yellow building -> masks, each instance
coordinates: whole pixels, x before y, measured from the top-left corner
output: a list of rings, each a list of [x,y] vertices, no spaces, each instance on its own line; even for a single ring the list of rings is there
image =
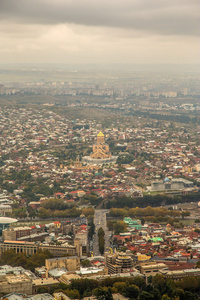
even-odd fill
[[[57,279],[53,278],[37,278],[32,280],[32,294],[34,295],[38,295],[38,290],[42,288],[45,288],[49,293],[51,290],[52,286],[60,284],[59,283],[59,281]]]
[[[138,255],[138,261],[141,262],[139,261],[143,262],[141,261],[146,261],[150,259],[151,257],[152,256],[144,255]]]
[[[80,269],[80,258],[79,258],[76,256],[70,256],[68,257],[55,258],[47,259],[45,261],[45,265],[47,272],[53,269],[58,268],[65,268],[69,271],[75,271]]]
[[[72,245],[63,246],[51,245],[40,245],[36,244],[33,242],[22,241],[18,241],[14,240],[14,241],[9,240],[5,240],[4,242],[0,244],[0,257],[3,252],[4,252],[11,249],[15,250],[16,253],[20,253],[25,252],[27,256],[28,255],[32,255],[38,251],[40,249],[44,251],[47,250],[54,256],[61,256],[72,255],[70,256],[79,255],[77,256],[82,255],[82,248],[81,241],[77,239],[74,242],[74,246]]]
[[[53,294],[55,300],[72,300],[62,292],[58,292]]]
[[[105,141],[104,134],[100,131],[97,136],[97,140],[95,144],[93,146],[93,150],[90,156],[85,156],[82,158],[82,162],[85,163],[94,165],[116,163],[118,156],[112,156],[109,150],[109,145],[105,143]]]
[[[16,241],[16,232],[13,228],[9,228],[5,230],[4,229],[2,233],[3,237],[3,241],[4,240]]]
[[[97,144],[96,142],[93,146],[93,153],[91,153],[90,157],[96,159],[102,159],[109,158],[111,157],[111,153],[109,151],[109,145],[108,145],[105,143],[104,134],[100,131],[97,136]]]
[[[161,271],[166,270],[168,269],[167,265],[163,263],[147,262],[146,263],[142,263],[140,264],[141,274],[143,274],[148,277],[151,276],[155,276],[157,274]]]
[[[4,252],[11,249],[15,250],[16,253],[22,253],[22,252],[26,253],[27,256],[32,255],[37,252],[38,248],[38,244],[37,246],[34,242],[20,241],[16,241],[4,240],[4,242],[0,244],[0,255]]]
[[[0,276],[0,295],[5,295],[11,293],[20,293],[29,295],[32,294],[32,280],[25,275],[23,274],[17,275],[11,274],[6,275]]]

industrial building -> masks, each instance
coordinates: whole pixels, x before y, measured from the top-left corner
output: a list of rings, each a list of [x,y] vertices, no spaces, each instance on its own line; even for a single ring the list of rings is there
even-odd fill
[[[181,178],[175,178],[170,180],[169,178],[166,178],[162,181],[155,181],[151,183],[151,191],[163,191],[178,190],[182,190],[188,188],[192,188],[194,187],[194,183],[188,180]]]

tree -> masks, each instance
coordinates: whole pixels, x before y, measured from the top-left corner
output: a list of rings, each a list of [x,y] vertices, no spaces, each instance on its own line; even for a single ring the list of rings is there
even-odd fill
[[[90,215],[94,215],[95,210],[93,209],[95,208],[86,208],[82,210],[82,213],[87,217]]]
[[[145,286],[145,280],[142,278],[138,276],[133,279],[133,284],[140,288],[141,289],[143,289]]]
[[[27,259],[27,268],[33,271],[34,271],[34,268],[45,265],[45,260],[52,257],[52,254],[47,250],[43,251],[39,249],[37,253],[33,254],[31,257]]]
[[[38,216],[41,218],[48,218],[50,214],[49,214],[48,210],[42,207],[41,207],[39,211]]]
[[[178,282],[177,283],[177,287],[178,287],[185,290],[190,291],[197,291],[199,287],[199,285],[198,278],[194,277],[187,277],[185,278],[184,278]]]
[[[190,300],[195,300],[199,299],[198,296],[188,291],[186,291],[185,294],[185,299]]]
[[[126,231],[127,227],[127,224],[123,221],[119,221],[114,224],[114,229],[116,235],[117,233],[117,235],[121,233]]]
[[[47,293],[48,293],[48,289],[49,291],[48,287],[39,287],[37,291],[38,294]]]
[[[190,212],[188,211],[185,211],[181,212],[182,219],[184,219],[186,217],[190,216]]]
[[[68,287],[72,290],[76,289],[77,291],[78,289],[81,298],[82,298],[85,291],[88,290],[92,291],[94,289],[98,287],[98,283],[97,281],[92,279],[89,279],[85,278],[87,279],[80,279],[72,280],[70,286]]]
[[[88,234],[90,239],[92,239],[93,236],[95,232],[95,226],[93,220],[93,218],[92,218],[88,221],[89,229],[89,233]]]
[[[200,219],[195,219],[195,223],[200,223]]]
[[[154,295],[152,295],[152,294],[145,291],[142,291],[139,297],[139,300],[154,300]]]
[[[197,261],[196,266],[195,264],[195,268],[200,268],[200,261]]]
[[[104,253],[105,239],[104,240],[105,233],[102,227],[100,227],[98,231],[98,235],[99,251],[102,256]]]
[[[84,291],[83,296],[84,297],[90,297],[92,295],[92,291],[88,289]]]
[[[130,298],[131,299],[136,299],[138,296],[140,291],[138,287],[135,285],[133,284],[127,287],[125,292],[125,296]]]
[[[89,260],[85,259],[86,260],[81,261],[81,266],[84,267],[91,267],[91,264]]]
[[[173,299],[167,296],[169,295],[165,294],[163,295],[161,300],[171,300]]]
[[[183,300],[185,299],[185,294],[183,289],[176,288],[175,291],[175,293],[178,298],[178,299]]]
[[[121,294],[122,293],[126,291],[127,287],[127,283],[125,282],[115,282],[113,285],[113,286],[117,291],[117,292]]]
[[[153,279],[153,276],[151,274],[147,279],[149,284],[151,284]]]
[[[99,239],[99,251],[102,256],[104,253],[105,240],[103,236],[100,236]]]
[[[104,238],[105,234],[105,233],[102,227],[100,227],[98,231],[98,237],[103,236]]]
[[[10,249],[12,250],[8,250],[2,253],[0,263],[2,265],[6,264],[11,265],[12,265],[13,260],[13,256],[14,258],[16,254],[14,249]]]
[[[38,250],[38,252],[29,257],[27,257],[26,253],[15,253],[15,251],[13,250],[8,250],[4,252],[3,252],[1,256],[0,265],[4,265],[7,264],[13,266],[21,266],[32,271],[37,267],[40,267],[44,265],[45,263],[45,259],[51,258],[52,256],[48,250],[42,251],[43,250]]]
[[[153,278],[152,282],[154,287],[156,288],[161,292],[162,292],[166,284],[166,280],[164,278],[161,274],[155,274],[157,275]]]
[[[166,293],[169,297],[174,298],[174,297],[176,293],[176,286],[174,281],[170,279],[166,281],[166,284],[165,289]]]
[[[96,296],[98,300],[113,300],[111,288],[109,287],[107,288],[99,288],[98,287]]]
[[[68,208],[68,206],[64,201],[63,199],[51,198],[47,200],[46,200],[42,203],[42,207],[46,209],[57,210],[63,210],[67,208]]]
[[[67,295],[68,295],[69,298],[74,299],[80,299],[80,295],[78,290],[76,289],[72,289],[74,290],[69,290]]]
[[[114,225],[113,221],[109,220],[107,222],[107,226],[110,231],[112,231],[114,229],[113,225]]]

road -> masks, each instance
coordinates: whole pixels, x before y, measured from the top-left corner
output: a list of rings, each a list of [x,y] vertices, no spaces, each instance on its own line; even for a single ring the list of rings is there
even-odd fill
[[[106,218],[106,214],[108,211],[109,210],[101,209],[97,209],[99,210],[95,210],[94,220],[95,228],[95,233],[93,237],[94,237],[93,248],[93,254],[94,256],[98,256],[100,255],[99,251],[98,238],[98,230],[101,226],[102,227],[105,233],[105,237],[104,235],[105,241],[105,247],[104,251],[107,251],[108,247],[110,247],[109,235],[111,234],[111,231],[108,230],[107,225]]]

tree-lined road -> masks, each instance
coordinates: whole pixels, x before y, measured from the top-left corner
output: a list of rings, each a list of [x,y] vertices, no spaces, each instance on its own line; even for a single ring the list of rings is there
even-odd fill
[[[108,210],[103,209],[99,210],[101,209],[97,210],[95,210],[94,221],[95,226],[95,230],[93,246],[93,255],[96,256],[100,255],[99,251],[98,238],[98,231],[101,226],[105,233],[104,240],[105,238],[105,249],[104,249],[106,252],[110,245],[109,236],[111,233],[112,232],[108,230],[107,226],[106,217],[106,213],[108,213]]]

